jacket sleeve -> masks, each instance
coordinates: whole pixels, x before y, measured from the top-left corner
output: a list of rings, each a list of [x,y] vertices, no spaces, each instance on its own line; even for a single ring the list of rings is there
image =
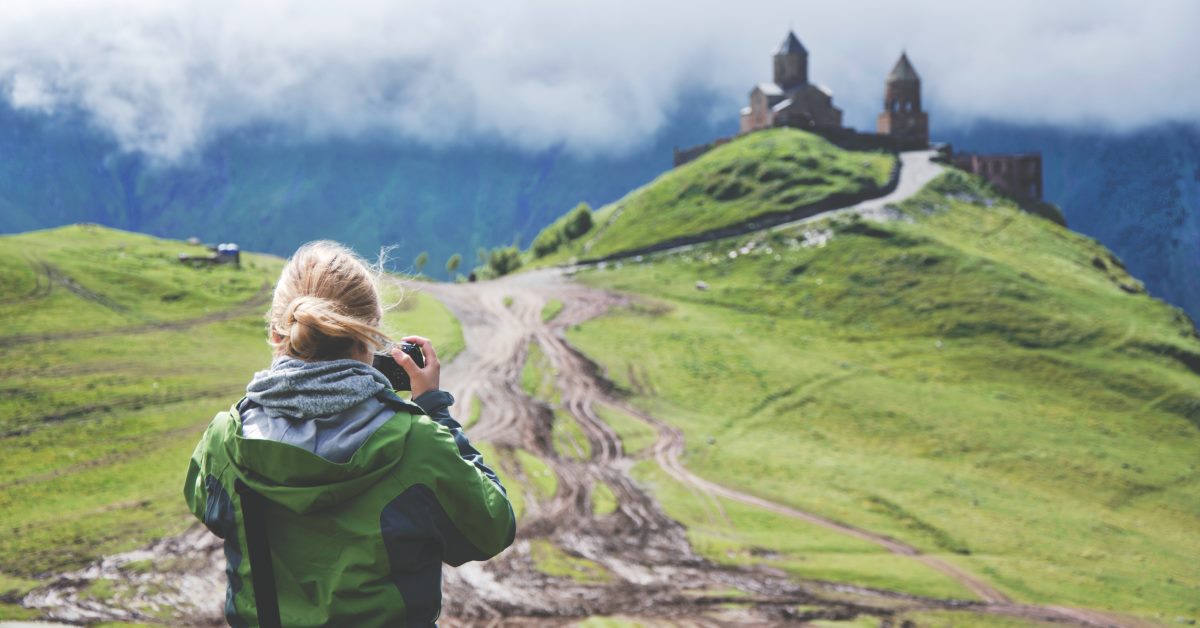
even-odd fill
[[[495,484],[501,492],[507,495],[506,490],[495,472],[485,464],[482,454],[472,446],[461,426],[450,414],[447,408],[455,402],[453,396],[448,392],[439,389],[426,392],[412,400],[425,411],[430,418],[448,430],[453,437],[460,457],[477,468],[481,473]]]
[[[232,500],[219,482],[212,468],[214,462],[208,455],[208,446],[220,414],[206,430],[196,447],[191,457],[183,488],[184,499],[193,515],[219,537],[224,538],[231,524]]]
[[[447,518],[448,529],[444,535],[443,560],[455,566],[471,560],[483,560],[495,555],[510,545],[514,539],[516,526],[515,517],[504,488],[495,472],[484,463],[483,456],[470,443],[458,422],[450,416],[448,409],[454,398],[446,391],[437,390],[424,393],[413,401],[423,409],[433,421],[431,426],[433,446],[426,448],[422,456],[428,456],[428,470],[433,475],[431,488]]]

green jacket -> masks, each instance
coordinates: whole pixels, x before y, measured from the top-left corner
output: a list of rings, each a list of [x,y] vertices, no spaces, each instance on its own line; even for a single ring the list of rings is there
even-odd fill
[[[385,626],[433,624],[441,610],[441,562],[456,566],[468,561],[488,559],[510,545],[515,535],[515,518],[502,485],[445,409],[453,400],[447,392],[433,391],[410,403],[385,390],[374,398],[395,412],[368,435],[347,462],[335,463],[296,445],[243,435],[242,416],[254,406],[247,398],[213,419],[192,455],[183,494],[192,512],[215,534],[224,539],[228,584],[225,614],[230,626],[258,626],[258,619],[238,481],[265,497],[265,520],[281,618],[284,626]]]

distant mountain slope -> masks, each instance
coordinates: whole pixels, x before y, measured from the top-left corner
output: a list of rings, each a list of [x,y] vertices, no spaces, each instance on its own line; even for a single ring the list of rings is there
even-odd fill
[[[121,154],[115,145],[76,116],[64,112],[51,116],[18,112],[0,104],[0,232],[14,232],[86,221],[173,238],[200,237],[208,242],[237,241],[245,248],[286,255],[303,241],[319,238],[340,239],[369,256],[383,245],[400,245],[394,256],[399,267],[407,267],[421,250],[430,252],[429,273],[444,277],[444,264],[451,254],[461,252],[469,269],[478,248],[518,243],[524,245],[545,225],[581,200],[597,206],[615,199],[671,167],[673,145],[692,145],[732,131],[736,122],[713,123],[700,111],[684,111],[668,128],[633,153],[615,158],[581,158],[556,149],[529,155],[489,144],[439,150],[387,137],[352,140],[295,138],[273,130],[246,130],[220,137],[188,162],[158,167],[135,155]]]
[[[452,252],[464,255],[464,268],[473,266],[476,249],[514,243],[527,246],[536,233],[581,200],[599,208],[670,169],[672,147],[702,143],[736,131],[736,119],[714,121],[708,114],[716,98],[700,93],[679,100],[696,105],[674,113],[666,129],[640,149],[622,157],[586,159],[551,151],[531,156],[488,144],[440,151],[385,137],[357,141],[304,139],[268,130],[248,130],[223,136],[190,161],[170,168],[153,167],[137,156],[121,154],[110,140],[70,113],[46,115],[17,112],[0,104],[0,234],[86,221],[176,238],[196,235],[208,241],[237,240],[247,248],[285,255],[306,239],[328,237],[348,242],[368,255],[384,244],[400,244],[396,262],[404,267],[423,249],[432,255],[426,272],[440,273]],[[1153,293],[1200,317],[1200,131],[1190,126],[1164,126],[1123,135],[993,123],[965,127],[944,125],[934,116],[934,138],[976,151],[1043,150],[1047,199],[1063,207],[1072,228],[1100,240],[1116,252]]]
[[[1194,320],[1200,320],[1200,128],[1186,124],[1166,125],[1127,134],[1067,131],[1050,127],[1022,126],[992,122],[962,128],[951,127],[935,129],[935,139],[952,142],[956,148],[979,152],[1039,150],[1043,153],[1045,196],[1062,207],[1071,228],[1101,241],[1120,256],[1135,276],[1144,281],[1151,293],[1185,309]]]
[[[682,462],[708,480],[898,539],[968,570],[1018,601],[1109,609],[1167,622],[1197,614],[1200,502],[1200,338],[1184,314],[1147,295],[1103,245],[1021,210],[971,176],[951,170],[910,200],[887,222],[835,218],[788,229],[747,235],[577,272],[578,280],[635,296],[632,307],[568,330],[568,339],[602,365],[610,378],[648,413],[681,429],[687,440]],[[939,582],[921,580],[921,571],[835,542],[815,543],[821,532],[740,509],[674,481],[647,460],[634,469],[709,558],[723,563],[768,565],[797,575],[939,594]],[[762,534],[771,524],[788,533]]]

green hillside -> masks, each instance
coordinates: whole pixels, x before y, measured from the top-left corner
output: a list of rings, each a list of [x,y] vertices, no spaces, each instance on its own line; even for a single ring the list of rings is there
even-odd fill
[[[845,151],[818,136],[795,129],[783,128],[762,131],[739,138],[663,175],[595,213],[591,230],[536,260],[537,265],[568,262],[574,259],[595,259],[676,238],[739,223],[761,215],[782,212],[822,201],[835,193],[854,194],[886,186],[896,159],[886,153]],[[543,231],[534,241],[543,240],[562,227],[560,220]]]
[[[952,170],[901,206],[902,218],[884,223],[843,219],[716,242],[680,252],[578,273],[581,282],[637,295],[633,306],[573,329],[568,338],[602,365],[639,407],[681,428],[687,437],[686,466],[713,481],[900,539],[976,574],[1019,601],[1110,609],[1169,621],[1200,615],[1200,341],[1183,313],[1147,296],[1112,254],[1096,242],[1021,211],[978,180]],[[721,499],[707,498],[644,462],[636,470],[705,554],[721,562],[770,564],[804,577],[855,582],[934,595],[968,596],[957,585],[907,558],[881,553],[879,548]],[[697,169],[734,159],[749,163],[752,146],[736,144],[706,156]],[[666,177],[626,199],[672,197],[679,183]],[[596,245],[617,250],[602,234]],[[763,149],[767,163],[779,154]]]
[[[182,531],[193,522],[180,496],[189,453],[212,416],[239,399],[251,374],[270,363],[263,318],[282,259],[243,253],[243,267],[188,268],[177,261],[179,252],[205,253],[200,247],[92,226],[74,226],[0,238],[0,378],[0,509],[4,514],[0,537],[0,619],[25,613],[12,603],[43,574],[77,568],[102,555],[139,547],[150,539]],[[387,322],[392,331],[425,333],[439,343],[439,355],[453,355],[463,344],[455,319],[436,300],[410,292]]]

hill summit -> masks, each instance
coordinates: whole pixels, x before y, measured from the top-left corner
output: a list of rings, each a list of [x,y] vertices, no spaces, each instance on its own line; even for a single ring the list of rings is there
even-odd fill
[[[632,295],[632,306],[568,332],[569,340],[595,360],[638,406],[679,428],[689,438],[683,459],[705,479],[904,541],[980,576],[1015,600],[1106,608],[1164,620],[1197,612],[1193,593],[1200,578],[1192,557],[1200,551],[1192,531],[1200,522],[1200,341],[1194,323],[1180,310],[1150,297],[1117,257],[1098,243],[1024,210],[977,176],[949,168],[924,189],[868,219],[851,212],[578,269],[576,278],[597,287]],[[748,513],[713,516],[709,504],[645,465],[640,477],[658,487],[659,496],[713,560],[783,568],[807,578],[842,579],[929,595],[943,594],[945,583],[849,548],[818,550],[796,540],[817,530],[761,535],[767,517]],[[705,163],[739,163],[720,184],[754,186],[755,176],[781,157],[768,146],[753,143],[756,134],[722,147],[616,203],[633,205],[640,198],[677,198],[681,189],[703,194]],[[598,226],[580,241],[617,250],[623,245]],[[737,201],[722,206],[718,216],[739,212]]]

